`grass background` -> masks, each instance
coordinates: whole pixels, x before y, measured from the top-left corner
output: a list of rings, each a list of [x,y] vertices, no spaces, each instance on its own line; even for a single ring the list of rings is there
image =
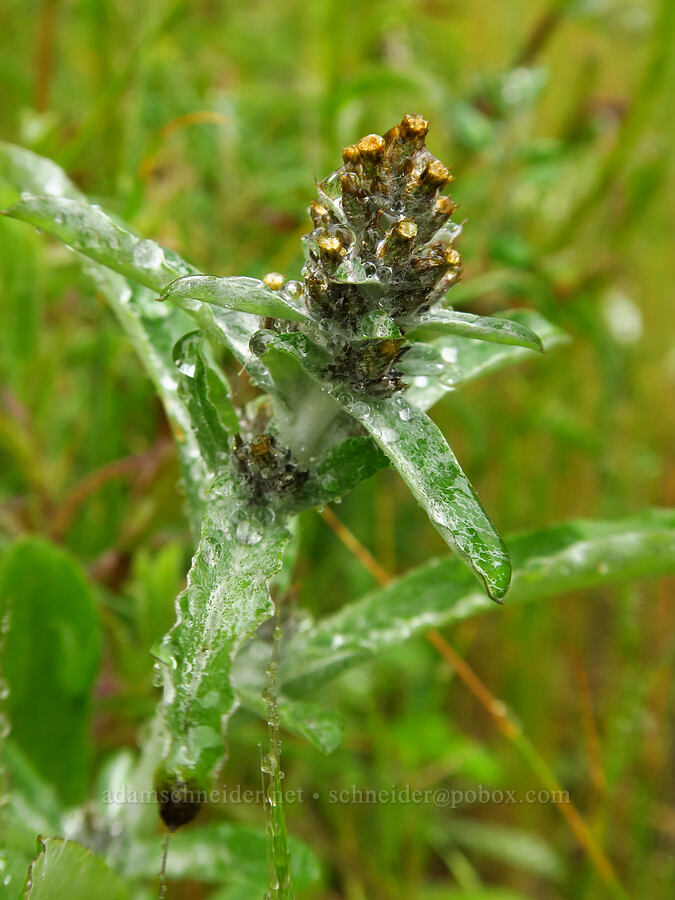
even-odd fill
[[[433,0],[189,2],[110,0],[5,0],[0,11],[0,137],[55,158],[93,198],[210,273],[297,276],[313,181],[339,165],[341,148],[369,131],[382,132],[413,110],[432,120],[428,146],[457,176],[452,193],[467,220],[461,244],[466,270],[457,292],[473,311],[487,313],[518,305],[536,306],[570,333],[573,342],[547,356],[447,395],[434,412],[497,525],[504,532],[553,524],[566,518],[611,516],[674,502],[675,479],[666,466],[673,425],[672,240],[675,187],[667,162],[672,146],[674,12],[670,3],[594,0],[561,3]],[[92,295],[67,252],[12,221],[0,223],[0,543],[28,530],[69,546],[97,584],[106,639],[92,741],[95,760],[134,740],[155,705],[148,648],[169,623],[191,549],[166,422],[128,342],[101,301]],[[328,760],[291,737],[283,743],[286,782],[324,796],[288,810],[290,828],[324,859],[324,880],[308,897],[442,900],[454,897],[604,897],[597,875],[552,804],[468,804],[452,811],[419,806],[330,804],[326,792],[350,785],[381,790],[394,785],[525,791],[540,787],[534,775],[430,646],[418,640],[322,690],[321,700],[346,712],[346,744]],[[496,695],[507,703],[584,814],[631,896],[666,900],[673,885],[675,810],[666,789],[672,769],[672,583],[596,590],[467,622],[449,636]],[[389,572],[402,571],[444,550],[442,543],[395,474],[384,471],[334,510]],[[301,550],[289,603],[322,615],[374,585],[373,579],[313,512],[300,519]],[[227,783],[258,786],[261,723],[242,715],[233,723]],[[170,897],[207,897],[203,885],[171,885]],[[226,813],[241,821],[262,822],[261,810],[237,806]]]

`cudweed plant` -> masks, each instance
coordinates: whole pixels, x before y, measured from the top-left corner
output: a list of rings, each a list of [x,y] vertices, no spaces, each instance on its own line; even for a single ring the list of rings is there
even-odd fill
[[[207,276],[90,203],[55,165],[18,148],[3,146],[0,156],[2,180],[24,193],[6,214],[52,234],[72,248],[132,340],[163,401],[179,453],[189,517],[197,542],[186,589],[176,600],[176,623],[153,651],[163,687],[151,753],[162,820],[172,832],[194,819],[224,762],[227,723],[241,705],[268,718],[271,746],[263,761],[268,801],[266,819],[271,850],[269,897],[291,897],[289,851],[280,797],[280,726],[301,735],[327,753],[341,740],[338,720],[304,698],[320,682],[427,627],[459,620],[501,602],[509,590],[514,566],[513,601],[541,598],[568,588],[667,569],[673,519],[656,511],[616,525],[580,523],[520,537],[511,544],[511,557],[446,440],[426,412],[448,389],[563,342],[564,336],[534,311],[519,310],[488,318],[454,310],[448,303],[461,272],[455,204],[446,192],[453,176],[425,146],[429,123],[419,115],[408,115],[383,136],[370,134],[343,150],[343,164],[319,184],[310,208],[311,230],[303,239],[305,262],[300,281],[272,272],[263,279]],[[456,557],[428,564],[314,626],[282,638],[277,622],[273,646],[253,635],[275,613],[269,586],[282,595],[284,557],[297,513],[335,501],[387,464],[395,467]],[[260,392],[254,401],[237,408],[215,352],[224,348],[238,360]]]

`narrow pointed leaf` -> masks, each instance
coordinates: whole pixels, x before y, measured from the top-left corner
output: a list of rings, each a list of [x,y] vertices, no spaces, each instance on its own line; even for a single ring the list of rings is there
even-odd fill
[[[179,394],[187,408],[200,451],[208,468],[215,474],[226,464],[229,456],[228,437],[240,430],[237,414],[231,402],[229,384],[211,356],[202,332],[190,332],[179,340],[173,348],[173,359],[179,374]]]
[[[317,704],[298,700],[279,695],[276,700],[282,729],[306,739],[314,748],[327,755],[331,754],[341,744],[343,733],[342,719],[338,713],[324,710]],[[264,686],[259,681],[260,672],[264,672],[268,659],[252,674],[252,686],[240,684],[239,679],[241,672],[240,661],[244,661],[246,668],[251,660],[248,654],[242,653],[237,657],[233,671],[233,682],[239,702],[243,708],[263,718],[267,718],[267,708],[262,696]],[[255,661],[257,665],[261,661],[256,654]]]
[[[508,590],[511,572],[508,554],[501,538],[492,524],[474,490],[441,432],[428,416],[399,396],[386,399],[348,400],[344,408],[357,418],[391,461],[450,548],[468,565],[483,583],[490,597],[498,601]]]
[[[447,334],[431,340],[429,344],[438,350],[444,363],[444,368],[440,376],[413,378],[405,396],[410,402],[423,409],[428,409],[446,393],[453,390],[457,385],[463,384],[528,359],[534,359],[529,350],[522,347],[469,340],[453,334]],[[511,320],[530,327],[541,337],[545,350],[549,351],[565,343],[568,339],[564,333],[538,313],[530,310],[518,310],[508,314]]]
[[[309,320],[309,316],[301,303],[290,303],[278,292],[273,291],[257,279],[246,277],[222,277],[203,275],[189,275],[172,282],[162,293],[161,300],[174,300],[180,298],[197,300],[227,309],[236,310],[261,316],[267,316],[300,322]]]
[[[52,196],[50,189],[71,185],[64,173],[57,177],[60,170],[48,161],[22,150],[11,145],[0,144],[0,174],[4,171],[5,177],[21,178],[34,162],[37,167],[28,180],[30,186],[45,192],[44,196],[25,197],[3,214],[29,223],[56,237],[85,256],[150,289],[158,294],[172,281],[189,274],[196,274],[196,270],[173,252],[152,241],[139,238],[123,223],[114,219],[99,207],[91,204],[73,187],[68,197]],[[178,305],[190,314],[214,339],[224,343],[247,369],[252,378],[263,387],[268,385],[267,371],[249,351],[249,339],[258,327],[258,320],[249,314],[208,306],[191,299],[176,298]],[[26,185],[22,182],[5,183],[23,196]]]
[[[212,487],[203,517],[201,539],[192,562],[187,587],[177,600],[177,621],[155,653],[162,664],[164,692],[161,714],[166,727],[168,746],[157,776],[157,790],[171,791],[181,784],[197,790],[207,790],[224,755],[224,727],[239,703],[230,682],[231,663],[242,645],[273,611],[267,583],[280,569],[289,534],[282,524],[269,520],[264,509],[256,513],[236,493],[229,475],[223,475]]]
[[[298,634],[283,644],[279,672],[282,689],[293,696],[301,696],[345,669],[374,657],[386,649],[401,644],[417,633],[454,623],[496,609],[457,560],[451,557],[433,560],[409,572],[317,624],[313,629]],[[512,585],[509,592],[509,608],[515,603],[540,601],[559,596],[571,591],[675,572],[675,510],[654,509],[615,521],[571,521],[561,525],[517,535],[507,542],[513,565]]]
[[[85,202],[59,197],[46,195],[26,197],[5,211],[6,215],[29,223],[53,235],[90,258],[159,293],[172,281],[190,272],[190,267],[174,253],[150,240],[139,238],[126,227],[118,223],[99,207]]]
[[[177,341],[195,326],[190,316],[178,309],[167,310],[155,303],[149,290],[131,282],[107,268],[82,257],[84,270],[108,303],[133,344],[161,399],[177,446],[185,488],[190,523],[195,537],[200,534],[201,492],[212,476],[200,449],[194,420],[180,390],[181,375],[173,360],[173,349]]]
[[[11,193],[7,202],[14,202],[22,192],[68,197],[77,200],[85,200],[84,196],[58,165],[49,159],[38,155],[22,147],[0,141],[0,186]]]
[[[446,309],[432,309],[415,321],[414,330],[422,328],[453,334],[467,338],[502,344],[519,346],[542,352],[544,348],[541,339],[533,330],[523,323],[507,318],[482,316]]]
[[[339,405],[362,425],[397,469],[436,528],[449,545],[483,582],[490,596],[498,601],[509,590],[510,564],[504,545],[439,429],[425,414],[401,397],[382,399],[359,395],[324,382],[322,374],[323,358],[321,351],[304,334],[283,334],[273,340],[264,359],[273,359],[276,353],[293,357],[315,379],[329,389]]]

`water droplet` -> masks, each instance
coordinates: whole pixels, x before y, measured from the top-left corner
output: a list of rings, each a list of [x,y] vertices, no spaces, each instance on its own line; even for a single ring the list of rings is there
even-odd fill
[[[346,407],[350,406],[354,400],[354,395],[350,391],[346,390],[341,390],[336,394],[336,398],[340,404]]]
[[[150,269],[159,267],[163,263],[164,255],[161,247],[152,241],[148,240],[142,240],[134,247],[133,254],[134,263],[140,267]]]
[[[201,547],[200,548],[202,556],[207,565],[211,567],[214,566],[219,559],[222,553],[222,546],[218,543],[205,538],[201,543]]]
[[[378,276],[380,280],[385,283],[392,281],[393,273],[391,267],[387,266],[381,266],[378,271]]]
[[[235,535],[236,540],[243,544],[250,545],[254,545],[260,542],[262,538],[262,534],[257,530],[253,522],[247,518],[243,518],[236,524]]]
[[[273,509],[268,506],[260,506],[255,513],[255,520],[257,524],[263,528],[272,524],[275,519],[275,513]]]
[[[183,358],[179,358],[175,360],[175,364],[179,371],[183,374],[190,378],[194,378],[195,373],[196,369],[196,364],[187,360]]]
[[[361,401],[355,401],[351,406],[350,410],[353,416],[357,418],[367,418],[369,411],[369,407],[365,402]]]
[[[410,421],[412,414],[412,409],[408,406],[402,406],[399,410],[398,414],[400,419],[405,422]]]
[[[303,292],[303,284],[299,281],[295,280],[291,280],[282,287],[280,294],[284,299],[291,300],[299,299]]]
[[[162,686],[163,682],[162,674],[160,665],[157,662],[153,665],[152,682],[153,687],[158,688]]]
[[[377,267],[374,263],[370,262],[366,262],[363,267],[365,274],[367,278],[375,278],[378,272]]]
[[[252,354],[258,357],[262,357],[273,340],[275,336],[271,330],[262,329],[253,334],[249,341],[249,348]]]

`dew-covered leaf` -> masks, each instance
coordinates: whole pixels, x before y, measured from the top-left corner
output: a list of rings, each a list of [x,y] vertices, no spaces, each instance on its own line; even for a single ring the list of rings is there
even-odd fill
[[[82,201],[48,195],[26,197],[6,210],[6,215],[29,223],[53,235],[90,258],[159,293],[172,281],[190,273],[190,267],[174,253],[151,240],[143,239],[134,234],[125,226],[116,221],[99,207]]]
[[[78,200],[84,200],[84,196],[58,165],[48,158],[42,157],[22,147],[0,141],[0,187],[7,192],[7,204],[16,201],[22,192],[58,196]]]
[[[106,864],[103,860],[84,847],[72,841],[55,838],[47,838],[40,841],[42,848],[29,870],[25,893],[26,900],[104,900],[126,900],[129,896],[127,886]]]
[[[162,293],[161,300],[174,300],[180,298],[197,300],[227,309],[236,310],[260,316],[266,316],[301,322],[310,319],[302,303],[283,298],[283,291],[277,292],[270,289],[260,280],[248,277],[222,277],[203,275],[189,275],[172,282]]]
[[[198,442],[198,429],[194,427],[191,413],[180,390],[181,375],[173,360],[173,349],[177,341],[194,328],[194,320],[180,309],[172,309],[170,315],[163,314],[163,308],[154,302],[152,293],[147,289],[131,282],[107,268],[83,258],[83,268],[97,289],[105,298],[133,344],[161,399],[177,446],[185,488],[191,526],[194,534],[199,535],[201,511],[201,490],[211,476]]]
[[[362,425],[397,469],[436,528],[449,545],[482,581],[491,597],[498,600],[507,592],[510,576],[510,565],[504,545],[439,429],[425,414],[401,397],[381,399],[355,394],[323,381],[323,353],[303,334],[285,334],[273,339],[265,356],[265,361],[278,355],[293,357],[318,383],[331,391],[339,405]]]
[[[282,690],[294,696],[301,695],[347,668],[374,657],[386,649],[402,643],[417,633],[461,621],[474,615],[496,609],[457,560],[448,556],[428,562],[318,623],[314,628],[290,638],[282,647],[279,675]],[[514,569],[508,604],[546,600],[570,591],[675,572],[675,511],[654,509],[616,521],[573,521],[554,527],[518,535],[507,542]]]
[[[91,758],[89,735],[91,711],[91,695],[98,669],[100,648],[100,626],[93,589],[76,561],[65,551],[39,538],[20,538],[7,549],[0,565],[0,622],[6,615],[10,626],[5,638],[2,671],[9,693],[5,703],[10,722],[12,739],[41,776],[53,784],[63,802],[76,803],[82,800],[87,788]]]
[[[277,707],[281,725],[286,730],[304,738],[316,749],[327,755],[332,753],[341,743],[343,732],[343,724],[339,713],[324,710],[315,703],[296,700],[278,693],[277,698]],[[237,696],[243,708],[263,718],[267,718],[267,707],[262,697],[264,686],[261,681],[261,673],[265,672],[269,664],[271,656],[271,646],[260,641],[249,642],[238,655],[233,666],[231,679]]]
[[[293,502],[293,509],[300,510],[319,506],[340,498],[348,493],[362,482],[389,464],[387,457],[369,437],[358,435],[353,437],[349,437],[331,447],[320,460],[316,467],[310,468],[310,476],[300,492]]]
[[[413,379],[405,394],[410,402],[423,409],[428,409],[446,393],[455,387],[519,362],[534,358],[530,351],[522,347],[469,340],[456,335],[448,334],[431,340],[429,344],[440,352],[445,367],[439,377],[424,376]],[[508,314],[510,320],[528,326],[540,336],[545,350],[550,351],[568,340],[565,334],[537,312],[519,309]]]
[[[232,660],[242,645],[273,612],[268,586],[269,580],[279,571],[289,534],[268,509],[254,510],[236,493],[229,475],[225,474],[214,482],[206,502],[199,545],[193,558],[186,589],[177,600],[177,621],[156,651],[163,673],[164,695],[161,710],[169,744],[156,779],[158,790],[169,790],[181,783],[195,789],[208,789],[224,754],[224,728],[238,704],[230,679]]]
[[[415,322],[414,330],[422,328],[488,342],[519,346],[542,352],[544,348],[541,339],[530,327],[519,321],[507,318],[482,316],[448,309],[433,309],[421,315]]]
[[[345,409],[357,418],[391,461],[448,545],[482,581],[490,597],[498,601],[509,590],[510,566],[508,554],[501,538],[490,521],[475,492],[439,429],[423,412],[410,404],[401,396],[386,399],[362,398],[345,401]]]
[[[12,190],[21,192],[22,200],[5,211],[6,215],[29,223],[56,237],[85,256],[150,289],[157,295],[171,282],[186,275],[197,274],[195,269],[172,251],[152,241],[138,237],[122,222],[112,217],[97,205],[91,204],[74,188],[68,190],[69,197],[53,196],[51,188],[71,185],[64,172],[58,179],[55,173],[61,171],[50,162],[11,145],[0,145],[0,171],[4,169],[6,177],[22,178],[35,160],[40,160],[28,181],[29,186],[43,192],[42,196],[24,197],[25,183],[21,181],[7,182]],[[177,303],[186,311],[216,340],[224,343],[247,369],[252,378],[263,387],[267,382],[266,370],[248,350],[249,339],[258,327],[258,319],[250,314],[208,306],[191,299],[177,298]]]
[[[178,340],[173,349],[173,359],[179,374],[179,394],[187,408],[200,452],[208,468],[215,473],[228,462],[228,437],[240,430],[237,414],[230,399],[230,389],[227,380],[212,358],[202,332],[190,332]]]

